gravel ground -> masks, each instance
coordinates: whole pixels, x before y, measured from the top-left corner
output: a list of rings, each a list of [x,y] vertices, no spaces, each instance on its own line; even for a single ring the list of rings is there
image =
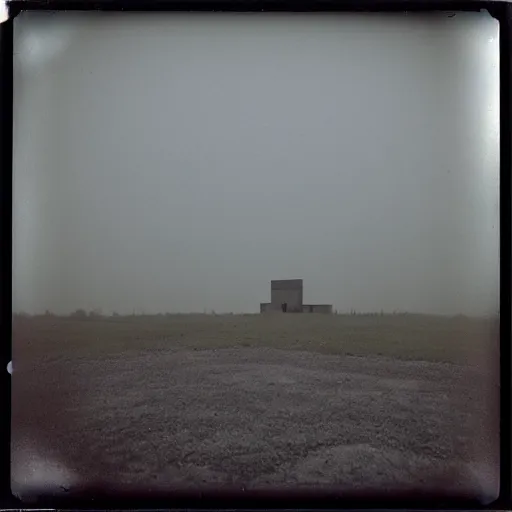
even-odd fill
[[[176,488],[228,485],[247,489],[325,486],[343,490],[366,489],[446,489],[466,492],[486,500],[497,493],[497,441],[496,404],[490,398],[490,379],[475,367],[443,363],[392,360],[382,357],[355,357],[269,349],[238,348],[209,350],[166,350],[77,359],[71,364],[64,358],[46,361],[26,359],[16,364],[13,379],[13,491],[26,498],[37,488],[71,493],[75,487],[94,482],[125,484],[141,489]]]

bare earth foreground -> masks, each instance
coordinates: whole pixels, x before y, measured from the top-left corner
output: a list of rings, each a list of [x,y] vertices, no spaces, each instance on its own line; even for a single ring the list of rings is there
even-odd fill
[[[281,315],[166,315],[78,319],[53,317],[15,317],[13,321],[13,395],[12,490],[24,499],[40,493],[68,493],[90,483],[129,485],[144,490],[213,486],[250,489],[332,487],[341,490],[447,490],[490,501],[498,492],[497,321],[462,318],[441,318],[415,315],[363,316]]]

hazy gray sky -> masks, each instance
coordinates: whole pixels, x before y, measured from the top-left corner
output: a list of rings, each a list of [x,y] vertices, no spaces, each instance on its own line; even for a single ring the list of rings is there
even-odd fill
[[[304,278],[304,302],[333,303],[338,310],[401,310],[442,313],[489,313],[498,309],[499,183],[499,91],[498,22],[484,12],[455,15],[193,14],[48,13],[20,15],[15,22],[15,97],[13,303],[15,310],[68,312],[77,308],[101,308],[105,311],[258,311],[259,303],[269,300],[271,279]]]

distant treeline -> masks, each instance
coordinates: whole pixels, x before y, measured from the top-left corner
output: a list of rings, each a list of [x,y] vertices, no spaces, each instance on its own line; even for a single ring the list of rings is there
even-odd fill
[[[136,313],[136,312],[125,314],[114,312],[108,314],[104,313],[99,309],[95,309],[88,311],[84,309],[78,309],[68,314],[57,314],[48,310],[43,313],[32,314],[24,312],[14,312],[12,317],[51,317],[68,318],[86,320],[91,319],[137,317],[166,317],[190,315],[200,315],[221,316],[230,315],[253,316],[260,315],[260,313],[216,313],[213,309],[209,312],[197,312],[181,313],[177,312],[173,313],[169,312],[163,313]],[[396,316],[444,316],[454,318],[470,318],[472,315],[461,314],[441,315],[425,313],[417,313],[397,310],[389,311],[380,310],[379,312],[363,312],[352,309],[348,311],[334,310],[332,315],[341,316],[363,316],[368,317],[383,316],[387,316],[391,315]],[[499,311],[494,315],[475,315],[473,316],[499,317]]]

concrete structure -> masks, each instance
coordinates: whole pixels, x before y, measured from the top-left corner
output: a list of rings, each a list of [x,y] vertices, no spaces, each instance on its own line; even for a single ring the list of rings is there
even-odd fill
[[[260,313],[274,312],[293,313],[315,313],[332,314],[332,305],[324,304],[303,304],[303,283],[302,279],[294,279],[290,280],[271,280],[271,303],[260,303]]]
[[[294,280],[275,280],[271,281],[271,303],[273,307],[279,311],[288,312],[302,312],[303,298],[303,282],[299,279]]]
[[[328,314],[332,314],[333,308],[333,306],[329,304],[304,304],[303,306],[303,310],[301,310],[305,313],[315,313]]]

